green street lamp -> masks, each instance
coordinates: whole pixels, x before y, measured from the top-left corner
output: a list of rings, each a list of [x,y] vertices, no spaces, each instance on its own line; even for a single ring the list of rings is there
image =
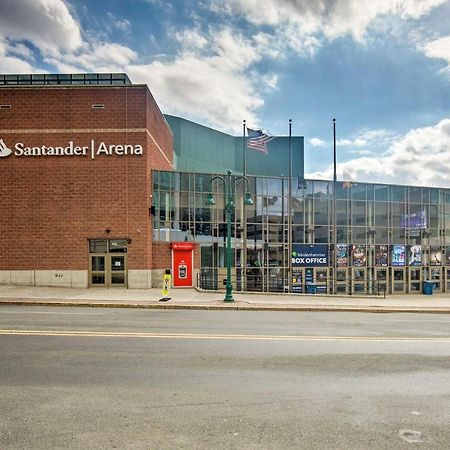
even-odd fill
[[[225,302],[233,302],[234,300],[232,292],[231,271],[232,260],[231,247],[231,221],[232,213],[235,207],[233,187],[231,174],[233,173],[228,169],[226,178],[219,175],[211,178],[211,191],[215,180],[222,180],[226,203],[225,205],[227,225],[226,244],[227,249],[226,254],[227,277],[226,282],[226,293],[224,299]],[[236,188],[236,182],[240,180],[244,180],[247,186],[247,191],[244,197],[244,206],[250,206],[254,204],[249,191],[249,180],[244,176],[236,176],[234,179],[234,192]],[[209,193],[206,201],[206,205],[211,206],[215,205],[213,194]]]

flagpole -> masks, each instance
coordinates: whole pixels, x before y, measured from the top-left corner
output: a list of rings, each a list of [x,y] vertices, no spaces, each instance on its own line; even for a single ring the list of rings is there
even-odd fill
[[[247,168],[246,146],[246,120],[243,120],[243,175],[246,176]]]
[[[333,294],[336,295],[336,284],[337,276],[336,278],[337,263],[336,259],[337,243],[337,221],[336,200],[337,178],[337,167],[336,144],[336,120],[337,119],[333,118]]]
[[[247,266],[247,230],[246,209],[243,203],[242,212],[242,236],[243,240],[242,244],[241,267],[241,278],[245,282],[241,284],[241,290],[247,291],[247,276],[246,272]],[[246,143],[246,120],[243,120],[243,176],[245,177],[247,172]]]
[[[289,152],[289,165],[288,169],[289,173],[288,186],[288,245],[289,269],[288,290],[290,293],[292,290],[292,227],[292,119],[289,119],[289,138],[288,142]]]

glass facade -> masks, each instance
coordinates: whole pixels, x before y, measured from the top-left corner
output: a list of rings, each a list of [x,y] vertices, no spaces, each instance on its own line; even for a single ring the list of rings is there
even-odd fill
[[[174,140],[174,163],[176,171],[211,173],[215,172],[225,174],[229,168],[238,173],[244,173],[244,144],[242,136],[233,136],[204,126],[186,119],[170,115],[164,115],[172,131]],[[268,150],[267,154],[249,149],[245,150],[246,168],[246,174],[272,176],[289,175],[289,138],[285,136],[274,136],[267,145]],[[304,145],[304,138],[300,136],[291,136],[291,143],[293,176],[303,177]]]
[[[235,289],[286,292],[307,292],[309,288],[328,293],[376,293],[383,289],[390,293],[403,293],[419,291],[425,280],[433,280],[437,291],[450,291],[450,189],[361,183],[353,184],[338,182],[336,188],[336,236],[333,229],[333,185],[332,181],[306,180],[306,186],[298,187],[297,179],[293,179],[290,211],[288,178],[248,176],[250,191],[254,205],[243,207],[244,186],[239,182],[233,183],[235,210],[232,217],[233,272]],[[154,240],[199,242],[201,249],[201,271],[214,289],[221,286],[226,263],[225,256],[226,225],[223,186],[215,182],[211,188],[211,174],[153,171],[154,225]],[[307,244],[313,249],[325,245],[328,252],[326,267],[305,266],[293,267],[291,251],[295,246]],[[212,207],[205,206],[208,192],[213,192],[216,204]]]

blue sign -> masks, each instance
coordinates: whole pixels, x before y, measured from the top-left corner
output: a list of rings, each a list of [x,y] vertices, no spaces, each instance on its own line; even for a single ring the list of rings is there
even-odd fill
[[[392,266],[405,266],[406,256],[406,247],[403,245],[393,245],[391,256],[392,264]]]
[[[324,244],[292,244],[292,267],[324,267],[328,266],[328,245]]]

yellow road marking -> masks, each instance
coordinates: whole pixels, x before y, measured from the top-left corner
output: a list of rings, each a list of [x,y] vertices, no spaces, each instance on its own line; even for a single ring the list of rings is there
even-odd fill
[[[389,337],[377,336],[327,336],[301,335],[297,336],[293,335],[256,335],[234,334],[211,334],[177,333],[159,333],[137,332],[119,332],[97,331],[81,331],[39,330],[0,329],[0,335],[52,336],[91,337],[122,337],[168,339],[183,339],[238,340],[263,340],[286,341],[370,341],[368,342],[415,341],[450,342],[450,337],[418,337],[396,336]]]

